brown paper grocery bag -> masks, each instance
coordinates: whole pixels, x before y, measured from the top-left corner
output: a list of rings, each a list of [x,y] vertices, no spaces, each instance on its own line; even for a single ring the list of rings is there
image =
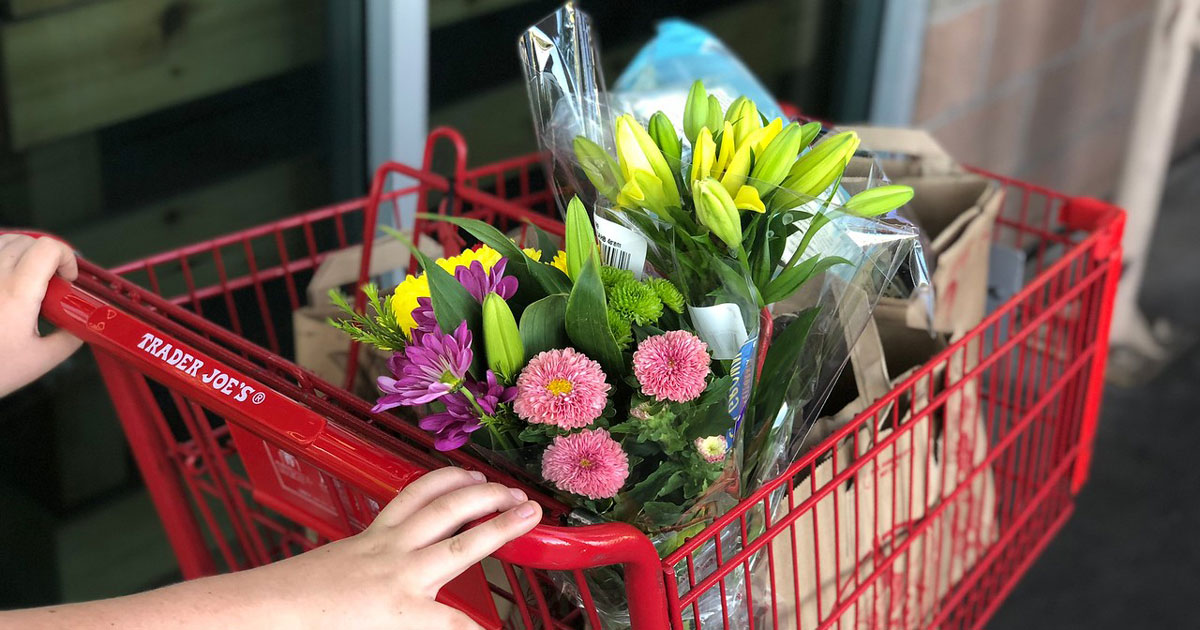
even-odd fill
[[[906,210],[928,239],[927,256],[931,261],[934,302],[933,322],[928,321],[928,312],[923,295],[903,299],[882,297],[876,311],[881,318],[899,319],[911,327],[956,335],[966,332],[982,321],[985,312],[988,265],[994,224],[1003,204],[1003,191],[991,179],[963,170],[927,132],[921,130],[874,127],[854,127],[862,139],[862,145],[877,153],[884,170],[893,183],[914,187],[915,197]]]
[[[312,371],[324,380],[340,385],[345,381],[350,341],[343,332],[330,326],[327,320],[342,315],[328,300],[328,291],[356,282],[362,254],[362,246],[353,246],[335,252],[326,257],[318,267],[306,290],[309,304],[293,312],[293,329],[296,364]],[[378,396],[374,383],[377,376],[385,373],[388,353],[371,348],[361,348],[354,393],[368,401]],[[372,251],[370,275],[375,276],[394,270],[405,270],[411,253],[405,245],[391,238],[378,238]],[[428,255],[441,256],[441,248],[429,237],[422,235],[420,249]]]
[[[967,490],[959,492],[931,526],[926,526],[901,556],[887,560],[919,528],[926,515],[953,495],[971,469],[985,461],[988,445],[985,426],[978,414],[978,384],[968,381],[935,412],[923,412],[932,401],[928,381],[922,380],[900,401],[899,425],[909,427],[897,440],[865,461],[847,483],[839,484],[770,546],[775,580],[762,562],[755,570],[754,591],[774,595],[774,611],[762,606],[756,611],[763,620],[778,614],[780,628],[814,627],[830,618],[835,608],[855,598],[839,616],[840,627],[891,627],[887,624],[928,622],[938,601],[957,583],[995,539],[995,483],[990,468],[979,472]],[[866,393],[821,423],[826,436],[850,421],[878,397],[903,380],[945,345],[922,332],[892,323],[882,328],[871,322],[851,351],[854,381]],[[884,409],[877,426],[860,428],[856,440],[847,438],[837,445],[836,457],[828,457],[815,468],[815,488],[820,488],[892,434],[892,412]],[[792,506],[810,497],[814,481],[807,476],[796,481]],[[962,380],[962,365],[975,365],[979,357],[952,357],[950,383]],[[884,575],[854,595],[876,570],[876,558]],[[787,501],[776,503],[775,521],[787,514]],[[906,370],[896,379],[888,379],[889,357],[894,368]],[[885,357],[884,342],[894,347]],[[934,379],[944,383],[944,372]]]

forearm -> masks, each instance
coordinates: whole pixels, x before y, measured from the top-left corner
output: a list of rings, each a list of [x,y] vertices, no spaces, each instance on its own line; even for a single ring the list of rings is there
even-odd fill
[[[92,602],[51,606],[25,610],[0,612],[0,630],[58,628],[121,630],[170,628],[181,629],[283,628],[296,627],[287,616],[292,607],[281,601],[283,594],[270,592],[269,585],[250,576],[254,571],[210,577],[178,584],[143,593]]]

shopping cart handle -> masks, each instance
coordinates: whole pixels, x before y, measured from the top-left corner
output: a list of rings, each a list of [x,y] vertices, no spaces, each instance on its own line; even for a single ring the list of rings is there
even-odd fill
[[[323,417],[291,400],[281,396],[252,378],[116,308],[62,278],[56,277],[50,281],[42,306],[42,315],[58,327],[68,330],[88,343],[132,361],[147,374],[151,374],[166,384],[186,385],[214,409],[230,409],[248,424],[258,424],[258,433],[283,436],[296,446],[306,447],[323,432],[327,423]]]

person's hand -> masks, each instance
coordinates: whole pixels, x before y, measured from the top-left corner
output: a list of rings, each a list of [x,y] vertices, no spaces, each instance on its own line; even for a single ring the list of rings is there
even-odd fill
[[[64,360],[81,346],[81,341],[63,330],[46,336],[40,336],[37,327],[40,307],[50,280],[56,273],[67,280],[74,280],[78,273],[75,255],[65,244],[47,237],[35,239],[29,236],[13,234],[0,234],[0,358],[0,397],[5,395],[33,381]]]
[[[540,505],[527,499],[522,491],[483,481],[483,475],[454,467],[430,472],[402,491],[364,532],[278,563],[240,574],[257,585],[244,587],[248,593],[266,587],[275,601],[284,600],[278,610],[289,611],[296,626],[308,628],[370,628],[455,629],[480,627],[464,614],[433,600],[441,587],[509,541],[531,530],[541,519]],[[458,534],[458,530],[471,521],[499,512],[497,517]]]

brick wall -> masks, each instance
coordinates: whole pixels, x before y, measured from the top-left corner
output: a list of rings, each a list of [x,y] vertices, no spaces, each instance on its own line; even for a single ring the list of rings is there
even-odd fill
[[[1072,194],[1107,196],[1120,175],[1155,5],[1152,0],[931,0],[914,123],[929,128],[960,160],[1002,173],[1017,175]],[[1200,136],[1200,63],[1195,65],[1176,146],[1177,153],[1193,149]]]

